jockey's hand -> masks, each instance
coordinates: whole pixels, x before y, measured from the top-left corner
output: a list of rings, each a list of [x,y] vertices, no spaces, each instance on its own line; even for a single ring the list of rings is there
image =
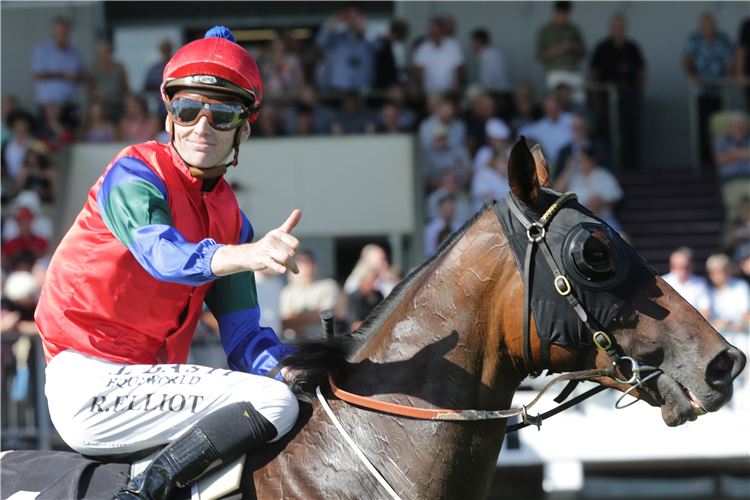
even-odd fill
[[[289,233],[298,223],[301,217],[300,209],[295,209],[289,217],[280,227],[269,232],[263,238],[256,242],[239,245],[227,245],[219,248],[215,253],[211,262],[211,269],[214,275],[222,276],[244,271],[260,271],[268,268],[283,274],[288,269],[296,275],[299,271],[294,258],[300,246],[299,241]]]
[[[287,382],[296,382],[302,374],[303,372],[297,369],[291,368],[287,366],[282,368],[281,371],[282,378]]]

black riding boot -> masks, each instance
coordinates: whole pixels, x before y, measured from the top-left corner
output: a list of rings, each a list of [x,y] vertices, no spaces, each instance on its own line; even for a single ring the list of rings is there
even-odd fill
[[[189,482],[198,478],[205,472],[222,463],[222,459],[216,449],[200,428],[194,426],[189,431],[172,443],[157,456],[144,472],[131,479],[125,489],[117,492],[114,498],[118,500],[168,500],[174,487],[185,487]]]
[[[245,453],[276,437],[277,429],[248,402],[240,402],[228,405],[215,411],[202,419],[188,431],[167,446],[142,473],[132,479],[123,490],[117,492],[112,500],[168,500],[174,487],[183,487],[217,465],[230,462]]]

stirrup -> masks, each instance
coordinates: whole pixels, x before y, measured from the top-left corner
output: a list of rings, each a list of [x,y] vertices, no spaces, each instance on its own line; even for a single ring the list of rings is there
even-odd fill
[[[215,500],[223,497],[239,489],[243,470],[246,459],[246,453],[231,462],[220,466],[215,469],[191,484],[191,491],[192,499],[203,500]]]

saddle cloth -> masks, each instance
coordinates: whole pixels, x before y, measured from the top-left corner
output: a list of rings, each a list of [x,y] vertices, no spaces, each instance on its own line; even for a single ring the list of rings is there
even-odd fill
[[[158,453],[158,451],[132,464],[124,463],[107,463],[89,459],[76,452],[35,451],[11,451],[0,454],[0,500],[110,500],[116,491],[125,487],[131,477],[143,471]],[[226,496],[239,488],[245,455],[207,474],[189,488],[175,490],[173,500],[214,500],[222,498],[229,500]]]

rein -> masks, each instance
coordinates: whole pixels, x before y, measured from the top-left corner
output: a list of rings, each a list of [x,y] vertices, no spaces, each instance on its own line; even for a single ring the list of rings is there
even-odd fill
[[[389,414],[425,420],[454,421],[473,421],[497,419],[505,419],[522,414],[523,423],[510,426],[506,429],[506,433],[513,432],[529,425],[536,425],[539,429],[543,419],[558,413],[577,403],[607,388],[600,385],[569,402],[541,415],[533,416],[529,415],[527,410],[536,404],[547,390],[559,382],[577,380],[587,380],[594,378],[615,376],[614,369],[593,369],[560,375],[547,384],[529,404],[516,409],[502,410],[454,410],[440,409],[436,410],[412,407],[382,401],[357,395],[343,390],[336,386],[333,376],[329,374],[329,381],[332,392],[339,399],[356,406]]]

